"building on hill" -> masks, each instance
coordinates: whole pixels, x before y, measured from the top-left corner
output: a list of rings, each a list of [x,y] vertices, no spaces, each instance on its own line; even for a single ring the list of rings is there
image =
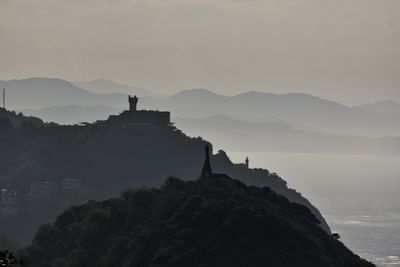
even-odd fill
[[[243,163],[235,163],[235,165],[243,169],[250,169],[249,164],[249,159],[250,158],[246,157]]]
[[[137,106],[138,100],[137,96],[132,97],[130,95],[128,99],[129,101],[129,110],[124,111],[118,115],[111,115],[104,123],[120,124],[135,125],[143,125],[162,126],[166,126],[171,125],[170,118],[170,112],[165,111],[143,110],[137,110]]]

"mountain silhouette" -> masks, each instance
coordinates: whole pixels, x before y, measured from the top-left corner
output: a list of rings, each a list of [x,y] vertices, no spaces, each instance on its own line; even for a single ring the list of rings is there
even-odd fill
[[[201,136],[207,139],[229,151],[237,151],[293,153],[313,153],[336,154],[356,154],[387,155],[391,156],[400,155],[400,137],[379,137],[379,138],[350,135],[339,135],[301,130],[293,128],[283,123],[277,122],[269,122],[261,123],[249,122],[224,116],[214,116],[198,119],[177,117],[179,118],[174,118],[175,125],[191,136]]]
[[[29,116],[25,116],[21,113],[11,112],[6,110],[2,108],[0,108],[0,129],[2,130],[6,130],[10,128],[20,127],[27,126],[25,127],[34,126],[41,126],[45,123],[40,119],[35,117]]]
[[[382,101],[373,103],[360,105],[356,106],[358,108],[369,111],[379,113],[398,115],[400,114],[400,104],[392,100],[386,100]]]
[[[0,184],[5,185],[12,190],[16,190],[22,203],[31,192],[33,184],[45,182],[59,184],[66,179],[77,179],[87,191],[84,195],[68,200],[55,196],[27,213],[22,213],[14,218],[0,221],[0,235],[11,236],[19,242],[24,243],[30,240],[36,227],[44,222],[53,220],[58,213],[69,205],[81,203],[88,199],[104,199],[115,196],[127,187],[160,186],[166,174],[189,179],[196,179],[200,173],[204,147],[208,143],[212,153],[210,157],[214,172],[224,173],[237,178],[250,185],[267,186],[292,201],[306,206],[315,214],[326,232],[330,233],[329,227],[319,212],[309,201],[296,191],[287,187],[286,182],[276,174],[263,169],[251,169],[242,164],[233,164],[224,151],[212,152],[212,145],[200,137],[190,138],[173,126],[163,126],[140,124],[112,123],[113,119],[100,123],[76,126],[63,126],[51,124],[35,127],[24,127],[8,128],[0,133]]]
[[[32,109],[37,109],[55,106],[76,105],[88,106],[107,105],[105,104],[115,107],[125,107],[126,97],[124,94],[115,93],[107,94],[95,94],[82,89],[65,80],[50,78],[28,78],[30,79],[4,81],[0,81],[0,88],[6,88],[7,102],[7,108],[11,110]]]
[[[76,81],[72,82],[75,86],[97,94],[101,94],[120,93],[129,95],[130,94],[134,94],[140,97],[165,98],[166,96],[152,92],[143,88],[135,86],[131,86],[123,84],[116,83],[109,80],[103,79],[96,79],[98,80],[86,81]]]
[[[214,267],[221,266],[241,267],[245,266],[318,267],[322,266],[349,267],[365,267],[374,266],[355,255],[341,243],[321,229],[315,216],[305,207],[291,202],[266,187],[248,186],[225,175],[214,174],[188,182],[172,177],[167,179],[160,189],[141,189],[125,191],[120,197],[100,202],[91,201],[84,205],[70,208],[60,215],[53,224],[48,224],[40,227],[31,245],[18,253],[27,266],[34,267],[69,266],[73,267],[86,266],[184,267],[189,266]]]
[[[225,96],[213,93],[205,89],[194,89],[180,92],[168,98],[159,100],[149,100],[146,107],[151,108],[158,107],[169,110],[177,116],[196,118],[201,118],[220,115],[248,121],[259,122],[266,122],[271,118],[275,118],[279,121],[283,121],[290,126],[305,130],[339,134],[371,135],[371,136],[394,135],[400,135],[400,121],[399,117],[387,116],[381,113],[368,112],[359,108],[348,107],[335,102],[304,94],[275,94],[252,91],[234,96]]]
[[[206,89],[194,89],[182,91],[172,96],[160,99],[152,98],[152,93],[133,86],[128,92],[135,92],[135,87],[139,94],[147,95],[141,102],[142,108],[170,110],[175,116],[197,118],[203,118],[218,115],[226,116],[251,122],[268,122],[272,120],[284,123],[294,128],[310,131],[338,134],[346,134],[366,136],[400,136],[400,117],[386,112],[380,112],[381,108],[372,109],[364,106],[348,107],[335,102],[304,94],[276,94],[252,91],[234,96],[226,96],[214,93]],[[52,107],[78,106],[93,107],[101,105],[120,110],[126,106],[126,95],[119,93],[97,94],[83,89],[69,82],[61,79],[37,78],[31,78],[22,80],[0,81],[0,88],[7,88],[7,101],[9,109],[21,110],[26,109],[40,109]],[[107,87],[114,88],[120,93],[127,87],[107,81],[101,80],[85,83],[91,91],[97,91],[108,92]],[[385,109],[397,110],[395,102],[387,108],[388,102],[384,102]],[[103,113],[99,112],[98,119],[102,119]],[[46,112],[58,112],[56,108]],[[54,114],[46,117],[58,117]],[[81,120],[77,119],[76,124]]]
[[[28,114],[32,116],[38,117],[47,122],[55,122],[61,124],[75,124],[83,122],[94,122],[98,120],[103,120],[108,118],[108,116],[113,114],[115,115],[121,112],[124,108],[115,108],[103,105],[91,106],[68,105],[66,106],[55,107],[51,107],[40,109],[23,109],[18,111],[24,114]]]

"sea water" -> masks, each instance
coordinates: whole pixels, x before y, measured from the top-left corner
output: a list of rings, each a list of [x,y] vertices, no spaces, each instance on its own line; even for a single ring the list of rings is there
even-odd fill
[[[227,153],[234,162],[242,162],[247,155],[250,159],[250,167],[261,167],[277,173],[288,182],[288,186],[295,189],[312,202],[321,212],[334,232],[338,232],[341,237],[341,241],[355,253],[381,267],[400,266],[400,157],[360,156],[338,155],[292,154],[234,152]]]

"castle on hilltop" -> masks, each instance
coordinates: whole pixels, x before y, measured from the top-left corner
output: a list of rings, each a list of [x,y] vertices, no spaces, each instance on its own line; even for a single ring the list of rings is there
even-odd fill
[[[145,110],[137,110],[138,98],[136,95],[132,97],[129,95],[128,99],[129,103],[129,110],[124,111],[118,115],[111,115],[106,122],[109,123],[118,123],[128,125],[139,125],[160,126],[166,126],[171,125],[170,118],[170,112],[165,111]]]

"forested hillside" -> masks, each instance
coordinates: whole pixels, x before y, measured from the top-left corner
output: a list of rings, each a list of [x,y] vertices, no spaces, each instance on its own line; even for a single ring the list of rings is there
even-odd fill
[[[369,267],[373,265],[361,259],[350,251],[340,242],[325,232],[318,226],[316,217],[305,207],[291,202],[266,187],[247,186],[239,181],[224,175],[215,174],[210,177],[202,177],[194,181],[186,182],[176,178],[169,178],[160,189],[141,189],[125,191],[120,197],[100,202],[89,202],[84,205],[70,208],[57,218],[54,224],[43,225],[37,233],[31,245],[19,254],[27,267],[39,267],[66,266],[70,267],[121,266],[150,267],[185,267],[190,266],[213,267],[222,266],[241,267],[245,266],[260,267],[269,266],[292,267],[318,267],[322,266],[341,267]]]
[[[4,235],[22,243],[29,242],[38,225],[53,220],[62,210],[71,205],[82,203],[89,199],[103,199],[116,196],[127,187],[160,186],[167,175],[195,179],[200,175],[201,167],[204,158],[203,149],[207,142],[200,138],[190,138],[173,126],[160,127],[145,125],[128,126],[124,125],[91,124],[82,126],[46,125],[36,127],[27,127],[9,128],[0,132],[0,184],[3,189],[7,189],[0,227],[0,235]],[[321,222],[321,226],[329,233],[329,228],[317,209],[300,194],[286,186],[286,182],[277,175],[261,169],[250,169],[242,164],[233,164],[224,152],[220,151],[211,157],[214,170],[240,179],[247,184],[266,186],[296,202],[308,206]]]

